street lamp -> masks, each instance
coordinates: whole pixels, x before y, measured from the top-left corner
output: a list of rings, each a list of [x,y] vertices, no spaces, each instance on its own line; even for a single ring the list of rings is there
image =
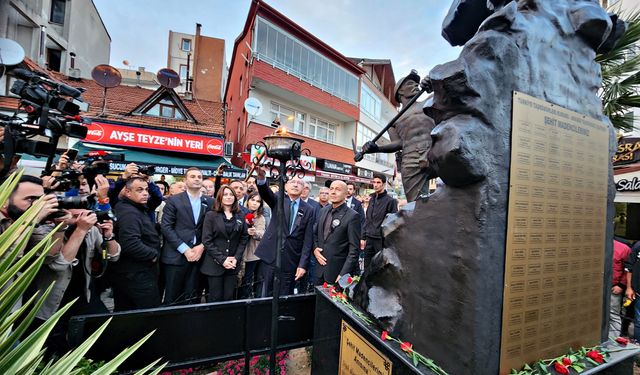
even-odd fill
[[[285,184],[288,179],[295,176],[304,177],[305,167],[299,162],[303,151],[301,145],[305,140],[291,136],[285,127],[280,126],[272,135],[263,137],[264,141],[257,144],[265,148],[267,157],[279,161],[279,166],[272,162],[265,163],[266,168],[270,169],[271,177],[278,182],[279,187],[276,217],[276,227],[277,231],[275,268],[273,276],[273,291],[271,325],[270,368],[270,374],[275,374],[276,362],[276,353],[278,337],[279,309],[280,286],[281,280],[281,261],[284,244],[285,232],[285,218],[284,214]]]

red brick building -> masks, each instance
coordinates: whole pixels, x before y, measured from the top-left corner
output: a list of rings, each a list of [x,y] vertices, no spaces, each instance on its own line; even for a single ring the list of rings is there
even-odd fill
[[[305,140],[303,147],[308,148],[316,159],[318,168],[312,179],[320,186],[325,178],[340,179],[366,183],[369,179],[357,177],[351,144],[351,140],[356,138],[360,112],[359,103],[361,79],[365,70],[273,8],[260,0],[253,0],[244,28],[234,44],[225,96],[226,109],[226,140],[234,143],[233,164],[240,167],[245,165],[250,147],[275,130],[274,120],[278,120],[293,133]],[[244,104],[248,97],[257,99],[261,108],[260,113],[251,116],[245,109]]]

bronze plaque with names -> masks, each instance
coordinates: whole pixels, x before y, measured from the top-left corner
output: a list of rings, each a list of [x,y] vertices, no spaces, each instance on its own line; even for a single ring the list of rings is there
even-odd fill
[[[512,140],[505,268],[505,278],[501,343],[500,374],[507,374],[514,368],[519,369],[526,363],[563,354],[572,349],[599,343],[602,314],[604,256],[608,174],[610,159],[608,153],[609,131],[607,125],[600,121],[518,92],[513,93]]]
[[[341,326],[340,356],[339,359],[339,375],[358,375],[362,374],[375,375],[388,375],[392,373],[392,362],[365,339],[348,324],[343,320]]]

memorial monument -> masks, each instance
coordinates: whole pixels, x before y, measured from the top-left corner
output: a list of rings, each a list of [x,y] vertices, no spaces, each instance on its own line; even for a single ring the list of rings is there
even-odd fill
[[[502,374],[535,360],[560,355],[575,347],[594,345],[606,340],[608,288],[610,280],[614,186],[610,160],[616,148],[613,127],[602,111],[602,103],[597,93],[601,85],[600,66],[593,60],[600,48],[613,46],[625,24],[612,17],[594,0],[455,0],[443,24],[443,36],[453,45],[464,45],[458,59],[435,67],[429,74],[433,94],[422,110],[436,122],[428,155],[429,167],[444,183],[427,199],[417,199],[414,210],[403,213],[387,231],[384,250],[376,255],[352,294],[354,303],[374,317],[382,328],[410,343],[451,374]]]

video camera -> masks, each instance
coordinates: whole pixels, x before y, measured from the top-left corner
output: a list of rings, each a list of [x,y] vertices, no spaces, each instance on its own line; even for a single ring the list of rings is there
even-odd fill
[[[55,81],[27,70],[16,68],[9,72],[17,79],[9,90],[20,97],[20,107],[13,116],[0,116],[0,125],[5,129],[3,146],[4,164],[0,173],[0,177],[7,174],[14,154],[25,153],[37,156],[44,156],[48,158],[45,170],[50,170],[59,138],[63,135],[76,138],[85,138],[87,134],[86,120],[79,116],[80,110],[88,111],[88,104],[83,101],[81,96],[85,89],[72,87]],[[35,136],[40,136],[48,138],[48,142],[29,139]],[[26,120],[17,115],[21,112],[26,114]]]

